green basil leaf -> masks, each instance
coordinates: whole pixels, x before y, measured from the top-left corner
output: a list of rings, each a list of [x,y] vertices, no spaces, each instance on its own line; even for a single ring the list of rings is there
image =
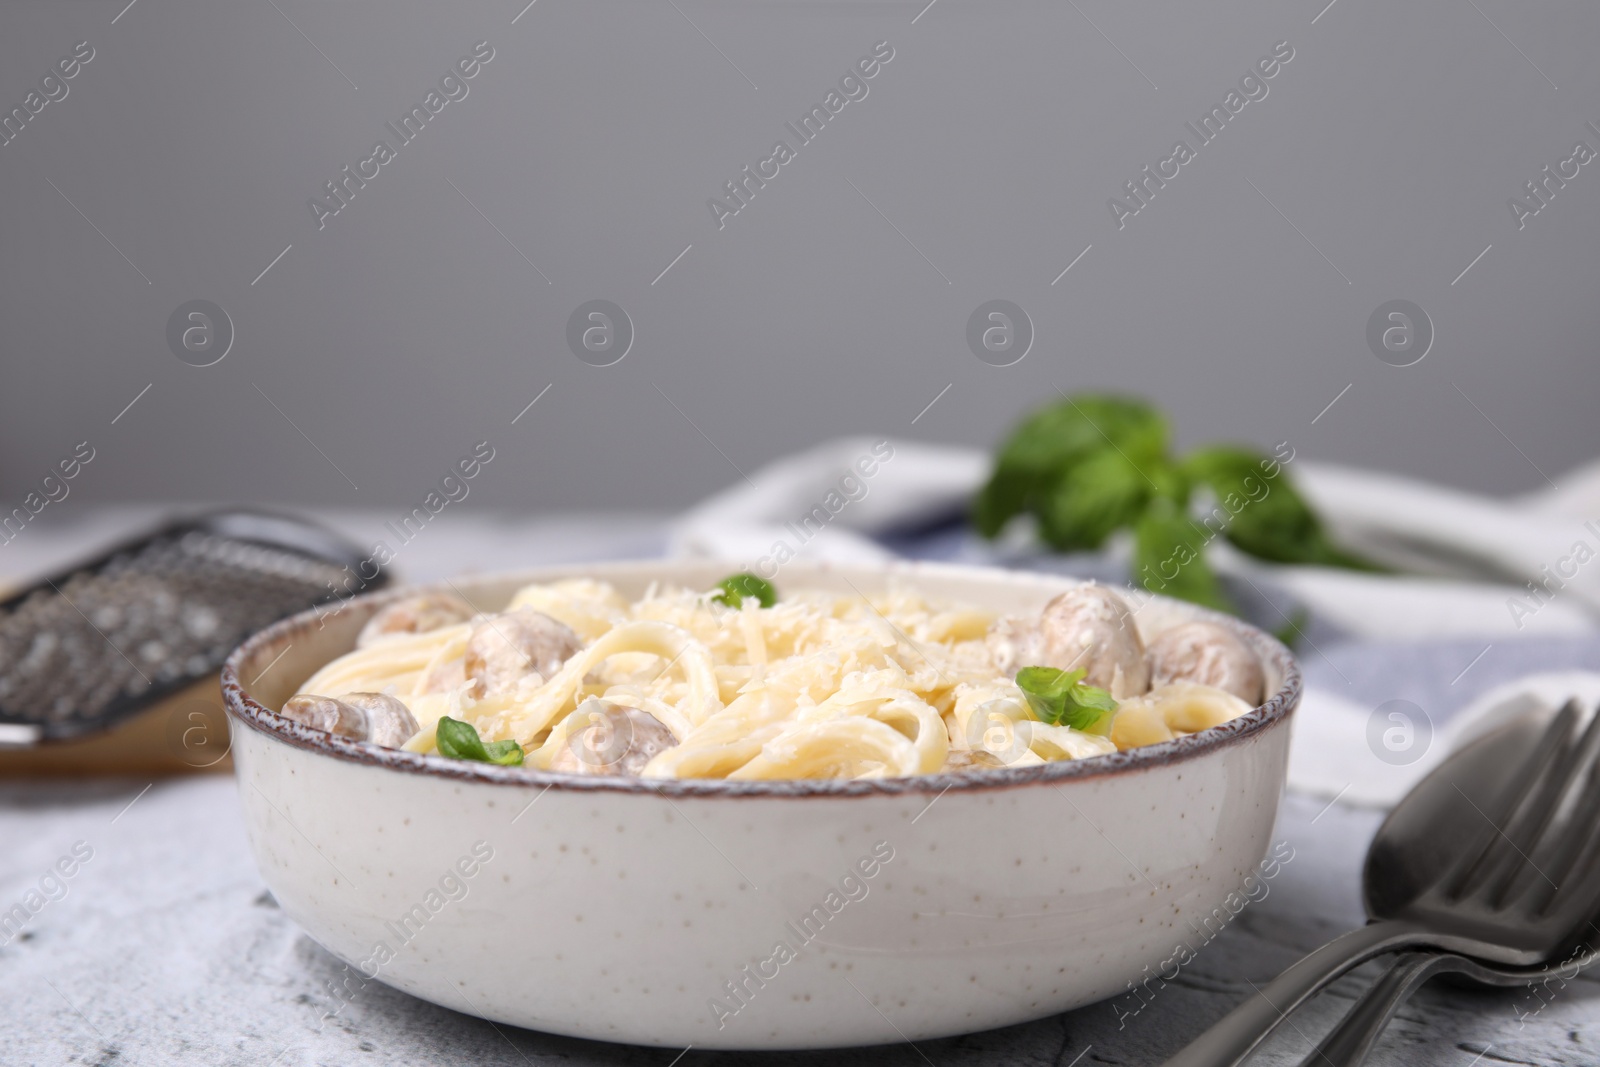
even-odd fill
[[[1310,509],[1289,484],[1287,477],[1276,464],[1250,449],[1229,446],[1216,446],[1196,450],[1182,460],[1186,470],[1198,481],[1210,487],[1215,498],[1212,512],[1204,518],[1212,529],[1222,531],[1239,549],[1259,558],[1277,562],[1306,562],[1305,555],[1311,545],[1322,538],[1320,524]],[[1267,478],[1268,470],[1276,472],[1276,477]]]
[[[712,597],[714,601],[735,608],[740,607],[745,597],[754,597],[764,609],[772,607],[777,601],[776,589],[772,583],[751,573],[745,572],[727,577],[718,583],[719,593]]]
[[[514,740],[503,740],[492,742],[488,742],[483,745],[488,762],[500,765],[520,765],[524,759],[524,752],[520,744]]]
[[[1237,492],[1245,496],[1251,495],[1250,481],[1269,482],[1278,480],[1282,475],[1281,465],[1258,450],[1244,446],[1216,445],[1195,449],[1183,457],[1181,465],[1195,480],[1211,486],[1219,497],[1229,492]]]
[[[1072,695],[1073,705],[1068,709],[1064,724],[1081,732],[1105,736],[1109,736],[1117,705],[1108,691],[1091,686],[1079,685]]]
[[[1065,713],[1067,701],[1066,692],[1086,675],[1086,670],[1063,671],[1059,669],[1040,666],[1025,666],[1018,671],[1015,681],[1035,715],[1042,721],[1055,725],[1059,724]]]
[[[450,758],[492,763],[499,765],[518,765],[523,762],[524,752],[519,743],[513,740],[483,742],[476,728],[470,723],[444,716],[438,722],[436,729],[436,746],[440,754]]]
[[[1150,591],[1229,612],[1235,611],[1204,556],[1208,534],[1205,528],[1189,519],[1183,511],[1167,500],[1157,500],[1140,518],[1135,528],[1134,576],[1137,582]]]
[[[461,759],[486,760],[481,739],[475,727],[468,723],[445,716],[438,721],[436,728],[436,746],[441,754],[450,758]]]
[[[1242,510],[1227,527],[1226,534],[1230,542],[1243,551],[1270,562],[1327,566],[1382,573],[1386,568],[1341,549],[1334,542],[1315,514],[1286,480],[1280,479],[1272,488],[1270,495]]]
[[[1057,483],[1041,514],[1040,533],[1051,546],[1062,551],[1091,551],[1099,549],[1113,532],[1132,524],[1142,512],[1156,488],[1147,470],[1120,452],[1108,449],[1091,456],[1075,466]]]
[[[1119,452],[1138,465],[1162,462],[1168,451],[1168,429],[1165,419],[1148,404],[1127,397],[1081,394],[1043,408],[1024,420],[1001,447],[992,476],[974,500],[972,519],[981,535],[995,537],[1012,517],[1030,511],[1045,521],[1050,498],[1066,475],[1080,463],[1103,452]]]
[[[1029,498],[1043,479],[1022,467],[1001,462],[975,497],[972,506],[971,519],[980,535],[991,539],[997,536],[1009,521],[1026,510]]]
[[[1114,711],[1118,704],[1109,691],[1086,683],[1080,683],[1067,692],[1069,697],[1079,708],[1090,711]]]
[[[1385,569],[1337,548],[1310,505],[1302,498],[1278,462],[1252,449],[1232,446],[1215,446],[1196,450],[1183,459],[1183,467],[1190,476],[1210,487],[1215,497],[1209,525],[1222,529],[1228,540],[1245,553],[1270,562],[1320,565],[1372,571]]]
[[[1108,734],[1117,703],[1107,690],[1082,683],[1086,670],[1064,671],[1051,667],[1029,666],[1019,670],[1016,680],[1034,714],[1042,721],[1052,725],[1065,725],[1084,732]]]

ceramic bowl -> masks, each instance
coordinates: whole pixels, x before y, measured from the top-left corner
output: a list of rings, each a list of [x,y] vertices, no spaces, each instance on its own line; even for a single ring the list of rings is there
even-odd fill
[[[818,1048],[933,1038],[1022,1022],[1122,993],[1204,929],[1253,875],[1266,852],[1285,777],[1291,715],[1300,698],[1300,671],[1286,648],[1259,630],[1186,604],[1154,597],[1136,613],[1145,638],[1195,617],[1220,621],[1242,635],[1264,662],[1269,699],[1229,724],[1173,741],[1101,757],[1029,767],[886,780],[750,782],[584,778],[379,749],[295,724],[274,712],[321,665],[350,650],[365,619],[404,590],[353,599],[335,616],[298,615],[252,637],[229,659],[222,676],[245,823],[263,877],[287,915],[348,966],[339,995],[355,998],[370,980],[497,1022],[594,1039],[681,1048]],[[1057,576],[931,564],[805,566],[794,562],[779,576],[779,586],[865,594],[902,581],[924,595],[1004,612],[1032,612],[1077,581]],[[481,610],[499,609],[522,584],[582,574],[607,580],[635,598],[654,580],[707,589],[733,569],[727,563],[648,561],[462,579],[453,585]]]

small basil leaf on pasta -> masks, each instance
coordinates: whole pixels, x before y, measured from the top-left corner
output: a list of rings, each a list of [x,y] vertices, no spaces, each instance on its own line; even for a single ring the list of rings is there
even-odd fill
[[[772,607],[777,602],[777,593],[772,583],[751,573],[746,572],[728,576],[717,584],[720,592],[711,598],[715,601],[737,609],[746,597],[754,597],[764,609]]]
[[[514,739],[483,743],[483,747],[487,756],[487,761],[499,765],[519,765],[523,762],[524,754],[523,749]]]
[[[499,765],[520,765],[523,761],[524,753],[519,743],[513,740],[484,742],[472,724],[446,716],[439,720],[436,729],[436,742],[439,753],[446,757],[492,763]]]
[[[1084,683],[1085,669],[1065,671],[1050,667],[1028,666],[1018,672],[1016,682],[1034,713],[1040,720],[1052,725],[1064,725],[1082,732],[1108,735],[1117,703],[1107,690]]]

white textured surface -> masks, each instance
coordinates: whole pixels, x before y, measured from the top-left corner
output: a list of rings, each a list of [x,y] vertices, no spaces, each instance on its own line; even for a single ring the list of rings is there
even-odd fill
[[[68,883],[68,893],[33,916],[25,938],[0,947],[0,1063],[13,1064],[378,1065],[669,1064],[674,1054],[556,1037],[491,1024],[426,1003],[373,982],[344,1007],[328,986],[344,976],[341,965],[299,931],[267,895],[246,846],[234,782],[226,777],[158,783],[124,811],[146,782],[0,786],[0,899],[7,908],[79,839],[92,845],[95,855]],[[1251,904],[1208,945],[1193,937],[1198,957],[1140,1013],[1119,1021],[1135,1004],[1116,999],[1043,1021],[949,1040],[917,1043],[932,1064],[1069,1064],[1092,1045],[1079,1064],[1153,1064],[1302,952],[1360,920],[1356,871],[1377,815],[1349,809],[1290,796],[1276,833],[1296,851],[1260,902]],[[1405,1008],[1373,1060],[1376,1064],[1468,1064],[1488,1046],[1483,1063],[1592,1064],[1600,1053],[1600,983],[1582,977],[1550,995],[1553,1000],[1519,1030],[1518,1015],[1539,1005],[1526,991],[1470,991],[1434,984]],[[1359,987],[1348,978],[1300,1014],[1270,1047],[1261,1063],[1296,1063]],[[905,1049],[753,1057],[691,1051],[682,1067],[716,1062],[921,1064],[918,1052]],[[506,953],[536,952],[538,919],[531,913],[527,925],[507,928]]]

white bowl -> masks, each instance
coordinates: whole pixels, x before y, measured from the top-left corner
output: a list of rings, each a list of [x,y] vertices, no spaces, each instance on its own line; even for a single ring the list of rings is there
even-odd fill
[[[1232,626],[1262,656],[1270,698],[1259,708],[1216,729],[1123,753],[1041,766],[888,780],[751,782],[583,778],[379,749],[295,724],[274,712],[321,665],[351,649],[363,621],[402,590],[354,600],[331,619],[307,612],[251,637],[229,660],[222,675],[246,826],[263,877],[288,916],[349,967],[351,996],[372,978],[451,1009],[553,1033],[674,1048],[811,1048],[915,1040],[1020,1023],[1124,992],[1147,966],[1153,970],[1256,869],[1266,850],[1284,781],[1291,715],[1300,698],[1300,670],[1282,644],[1234,619],[1156,597],[1136,615],[1145,639],[1176,623],[1202,617]],[[1004,612],[1035,612],[1074,579],[946,565],[786,566],[779,586],[866,594],[903,580],[925,595]],[[634,598],[654,580],[707,589],[732,569],[726,563],[647,561],[464,579],[455,585],[481,609],[499,609],[522,584],[581,574],[607,580]]]

